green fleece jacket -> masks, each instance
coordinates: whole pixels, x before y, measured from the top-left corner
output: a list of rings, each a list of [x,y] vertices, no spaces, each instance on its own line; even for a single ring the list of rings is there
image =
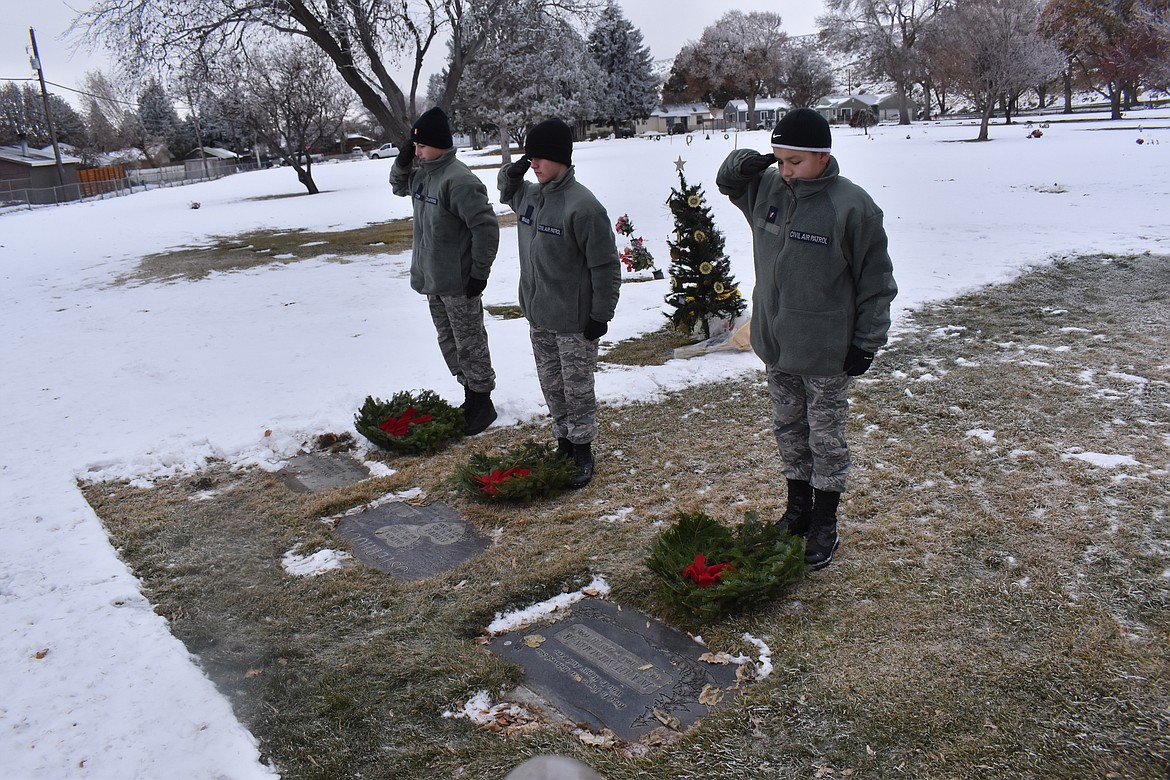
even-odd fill
[[[393,164],[389,179],[394,195],[413,197],[413,250],[410,276],[412,289],[420,293],[430,295],[464,295],[469,277],[487,280],[498,249],[499,225],[484,184],[465,164],[456,159],[456,151],[453,147],[437,159],[429,162],[416,159],[410,168]]]
[[[557,179],[542,185],[508,177],[505,165],[499,173],[498,184],[502,200],[517,213],[520,267],[519,305],[526,318],[535,326],[557,332],[582,332],[590,319],[607,324],[614,315],[620,292],[621,272],[613,229],[604,208],[587,188],[577,182],[572,166]]]
[[[736,150],[727,157],[717,175],[717,186],[746,216],[753,230],[755,279],[751,329],[751,346],[764,363],[796,375],[825,376],[841,374],[850,344],[872,354],[886,343],[890,320],[890,305],[897,292],[881,211],[864,190],[839,174],[838,162],[832,156],[824,173],[816,179],[797,179],[788,185],[774,166],[750,178],[738,172],[743,160],[757,153],[751,150]]]

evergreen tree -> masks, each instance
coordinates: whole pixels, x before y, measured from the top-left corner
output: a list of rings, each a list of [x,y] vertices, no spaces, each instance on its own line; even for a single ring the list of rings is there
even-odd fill
[[[746,304],[738,289],[730,270],[730,260],[724,252],[724,236],[716,227],[699,185],[688,185],[680,166],[679,174],[680,188],[672,189],[668,204],[675,220],[675,241],[668,241],[671,258],[671,291],[664,300],[675,308],[668,316],[676,329],[690,333],[701,323],[705,340],[711,337],[710,321],[722,318],[731,320],[744,312]]]
[[[44,109],[44,101],[38,88],[29,84],[17,85],[14,81],[0,83],[0,145],[19,145],[22,135],[30,148],[42,148],[51,144],[52,139]],[[87,143],[88,137],[86,125],[73,108],[59,96],[49,93],[48,98],[49,108],[52,113],[54,127],[59,142],[81,147]]]
[[[143,136],[144,151],[150,156],[151,148],[163,143],[169,149],[178,138],[181,122],[172,100],[161,83],[156,79],[152,79],[146,86],[138,99],[138,110]]]
[[[658,103],[658,80],[653,71],[653,61],[648,47],[644,45],[642,33],[627,20],[614,2],[610,1],[587,39],[588,53],[601,69],[603,81],[597,108],[597,119],[613,126],[615,134],[619,131],[620,126],[633,120],[648,117]]]

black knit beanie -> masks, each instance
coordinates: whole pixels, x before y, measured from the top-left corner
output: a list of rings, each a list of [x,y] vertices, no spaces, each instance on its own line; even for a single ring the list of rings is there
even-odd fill
[[[442,149],[447,149],[453,147],[453,137],[447,116],[440,108],[434,107],[423,113],[413,125],[411,133],[411,142]]]
[[[552,119],[539,123],[529,131],[525,141],[525,154],[530,158],[540,158],[572,166],[573,137],[571,128],[561,120]]]
[[[831,152],[831,135],[829,123],[820,113],[810,108],[798,108],[785,114],[776,126],[771,137],[772,148],[814,152]]]

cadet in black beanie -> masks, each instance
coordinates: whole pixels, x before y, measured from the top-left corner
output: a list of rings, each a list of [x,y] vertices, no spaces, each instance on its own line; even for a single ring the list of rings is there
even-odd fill
[[[483,432],[498,416],[490,395],[495,387],[496,376],[492,366],[481,299],[498,249],[499,233],[498,221],[482,180],[458,158],[447,116],[437,106],[422,114],[411,129],[410,139],[398,156],[388,179],[395,195],[411,198],[413,209],[413,246],[410,275],[412,289],[426,296],[442,355],[451,373],[464,388],[464,433],[469,436]]]
[[[603,205],[574,175],[572,130],[565,122],[553,119],[539,123],[530,130],[525,140],[525,155],[511,165],[502,166],[496,180],[502,200],[516,213],[520,276],[518,301],[530,328],[530,336],[539,382],[550,413],[558,453],[574,462],[575,470],[570,486],[581,489],[592,481],[595,467],[592,445],[598,435],[595,375],[599,343],[616,311],[621,285],[621,273],[612,224]],[[524,181],[529,168],[538,182]]]
[[[766,366],[773,424],[787,487],[787,508],[777,522],[778,528],[806,539],[804,562],[813,571],[829,565],[839,542],[837,511],[852,463],[846,436],[850,382],[869,369],[878,350],[887,343],[891,302],[897,293],[881,210],[862,188],[840,175],[840,164],[832,153],[829,122],[812,108],[797,108],[783,116],[771,136],[771,155],[743,148],[729,153],[716,176],[717,187],[744,213],[752,230],[756,285],[753,292],[751,345]]]
[[[573,138],[571,128],[561,120],[545,120],[533,127],[529,132],[525,142],[525,155],[530,158],[539,158],[561,163],[567,166],[572,165]]]
[[[411,133],[411,142],[441,149],[450,149],[453,145],[453,138],[448,118],[444,112],[438,107],[434,107],[423,113],[413,125]]]

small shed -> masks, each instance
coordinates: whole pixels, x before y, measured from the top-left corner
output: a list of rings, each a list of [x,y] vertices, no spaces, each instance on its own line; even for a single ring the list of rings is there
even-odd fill
[[[25,146],[0,146],[0,191],[13,198],[19,190],[21,199],[33,204],[50,204],[79,198],[78,177],[77,172],[82,160],[62,153],[60,180],[54,152],[30,149]]]

